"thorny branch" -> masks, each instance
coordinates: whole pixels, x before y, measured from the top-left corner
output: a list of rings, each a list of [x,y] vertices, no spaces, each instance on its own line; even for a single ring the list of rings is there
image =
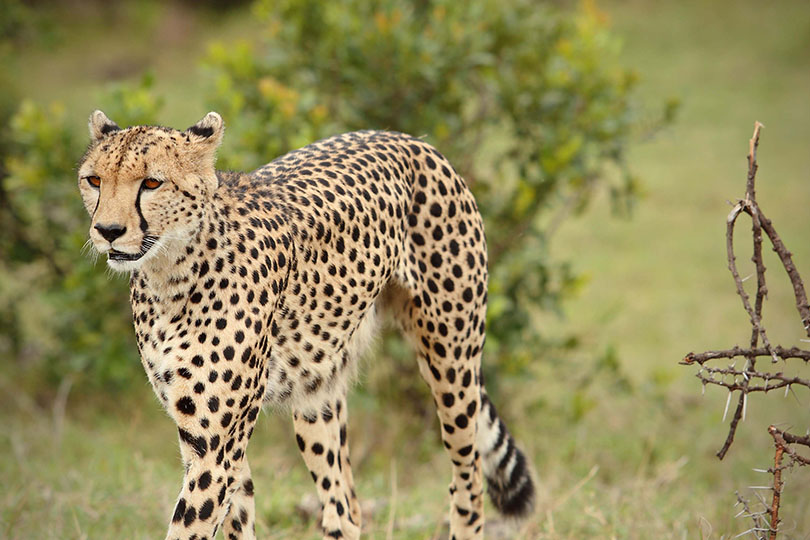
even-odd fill
[[[787,273],[793,289],[796,305],[805,332],[810,338],[810,307],[802,279],[793,262],[792,257],[770,221],[763,213],[756,200],[755,182],[758,166],[756,157],[762,125],[756,121],[747,156],[748,168],[745,197],[736,203],[727,218],[726,241],[728,267],[751,324],[750,344],[748,348],[734,347],[730,349],[687,354],[680,363],[685,365],[699,364],[700,368],[696,375],[703,385],[715,385],[727,389],[730,400],[734,391],[739,393],[737,406],[730,423],[727,437],[717,456],[722,460],[733,442],[739,420],[744,419],[748,394],[755,392],[767,393],[783,387],[787,393],[794,385],[810,389],[810,380],[757,368],[756,361],[758,357],[770,357],[772,366],[781,360],[796,359],[810,362],[810,352],[796,347],[786,348],[771,345],[762,321],[762,308],[768,291],[765,276],[766,271],[762,254],[763,230]],[[810,465],[810,458],[797,452],[795,444],[810,449],[810,436],[798,436],[779,429],[772,425],[768,430],[775,443],[774,466],[765,471],[773,475],[772,499],[769,506],[760,498],[764,509],[760,512],[752,512],[746,500],[737,494],[738,502],[744,509],[738,516],[744,514],[753,520],[755,526],[748,530],[758,539],[776,539],[780,523],[779,514],[783,486],[782,471],[787,467]],[[756,269],[757,287],[753,307],[737,268],[734,247],[734,231],[739,217],[743,212],[752,219],[753,255],[752,259]],[[727,367],[716,367],[706,364],[716,359],[729,359],[734,362]],[[746,359],[743,368],[736,368],[736,358]],[[789,459],[786,465],[783,461],[786,455]]]
[[[735,506],[742,505],[743,509],[734,517],[744,517],[752,519],[754,526],[743,534],[750,532],[759,540],[764,539],[760,532],[766,532],[770,531],[770,525],[765,518],[766,512],[753,512],[747,499],[741,496],[739,492],[735,492],[737,502]]]

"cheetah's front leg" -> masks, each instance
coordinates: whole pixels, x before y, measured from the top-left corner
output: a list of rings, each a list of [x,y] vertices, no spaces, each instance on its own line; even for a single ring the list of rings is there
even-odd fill
[[[345,439],[345,428],[338,411],[345,413],[344,400],[342,396],[336,400],[326,402],[320,407],[304,411],[295,411],[293,415],[296,439],[305,462],[312,475],[323,510],[322,525],[325,539],[342,538],[353,540],[360,538],[359,509],[351,482],[348,457],[342,454],[349,452]]]
[[[216,448],[210,450],[208,440],[203,436],[196,437],[184,434],[181,429],[181,446],[185,468],[183,483],[172,517],[166,539],[170,540],[213,539],[220,524],[225,518],[230,498],[237,487],[235,480],[241,472],[237,467],[241,467],[241,463],[225,463],[220,451],[222,443],[210,444]]]
[[[252,490],[249,468],[245,458],[245,451],[259,411],[258,399],[246,399],[244,405],[218,409],[214,418],[193,430],[190,422],[181,422],[179,429],[181,452],[185,468],[184,481],[167,534],[167,540],[212,540],[227,517],[231,519],[224,528],[229,537],[239,531],[247,539],[253,539],[253,497],[242,497],[242,491]],[[242,513],[247,515],[243,524]],[[186,410],[193,410],[190,404]]]

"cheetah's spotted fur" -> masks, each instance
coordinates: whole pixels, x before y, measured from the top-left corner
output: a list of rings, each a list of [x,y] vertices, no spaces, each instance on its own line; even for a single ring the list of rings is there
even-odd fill
[[[483,538],[483,476],[487,479],[493,503],[505,514],[524,515],[532,508],[533,486],[523,454],[517,448],[484,392],[480,375],[487,287],[487,255],[482,221],[470,191],[445,158],[425,142],[399,133],[367,131],[335,136],[290,153],[250,173],[223,173],[214,170],[215,153],[225,132],[221,117],[212,112],[186,131],[144,126],[121,129],[98,110],[90,118],[91,144],[79,167],[79,187],[91,220],[90,237],[113,269],[131,272],[131,302],[138,345],[145,370],[160,401],[177,424],[186,473],[167,534],[168,539],[212,539],[220,528],[227,538],[254,538],[253,485],[245,451],[263,402],[291,408],[297,443],[314,480],[321,503],[323,538],[359,538],[362,521],[352,479],[346,433],[346,390],[358,357],[374,331],[378,310],[389,311],[417,350],[419,369],[435,397],[444,444],[452,460],[450,528],[454,540]]]

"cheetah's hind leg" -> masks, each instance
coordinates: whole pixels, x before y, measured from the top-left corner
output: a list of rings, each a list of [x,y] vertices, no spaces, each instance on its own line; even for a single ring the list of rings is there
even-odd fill
[[[222,525],[224,538],[228,540],[255,540],[255,515],[254,488],[248,463],[246,458],[242,469],[238,487],[231,497],[229,509]]]

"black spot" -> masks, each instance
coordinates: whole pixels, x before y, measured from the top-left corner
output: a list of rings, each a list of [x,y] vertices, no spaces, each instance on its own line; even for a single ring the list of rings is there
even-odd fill
[[[176,401],[176,406],[177,410],[184,414],[189,415],[193,415],[196,411],[196,407],[192,398],[188,396],[184,396]]]
[[[210,486],[212,478],[211,474],[208,470],[200,475],[198,481],[198,485],[201,490],[205,490]]]
[[[468,370],[463,374],[462,384],[465,388],[470,386],[471,380],[471,372],[472,371]]]
[[[438,342],[435,342],[433,348],[437,355],[443,358],[446,356],[446,351],[445,346]]]
[[[204,520],[211,516],[213,512],[214,507],[214,503],[212,499],[207,499],[200,508],[199,515],[199,520]]]
[[[175,523],[179,522],[183,517],[185,513],[186,507],[186,502],[184,498],[181,498],[177,503],[174,514],[172,520]]]
[[[184,526],[188,527],[196,520],[197,516],[196,509],[191,505],[186,511],[185,515],[183,520]]]
[[[180,439],[191,446],[195,451],[199,457],[204,457],[207,452],[208,446],[207,442],[205,438],[201,436],[199,437],[195,437],[188,432],[182,429],[178,429],[179,433]]]

